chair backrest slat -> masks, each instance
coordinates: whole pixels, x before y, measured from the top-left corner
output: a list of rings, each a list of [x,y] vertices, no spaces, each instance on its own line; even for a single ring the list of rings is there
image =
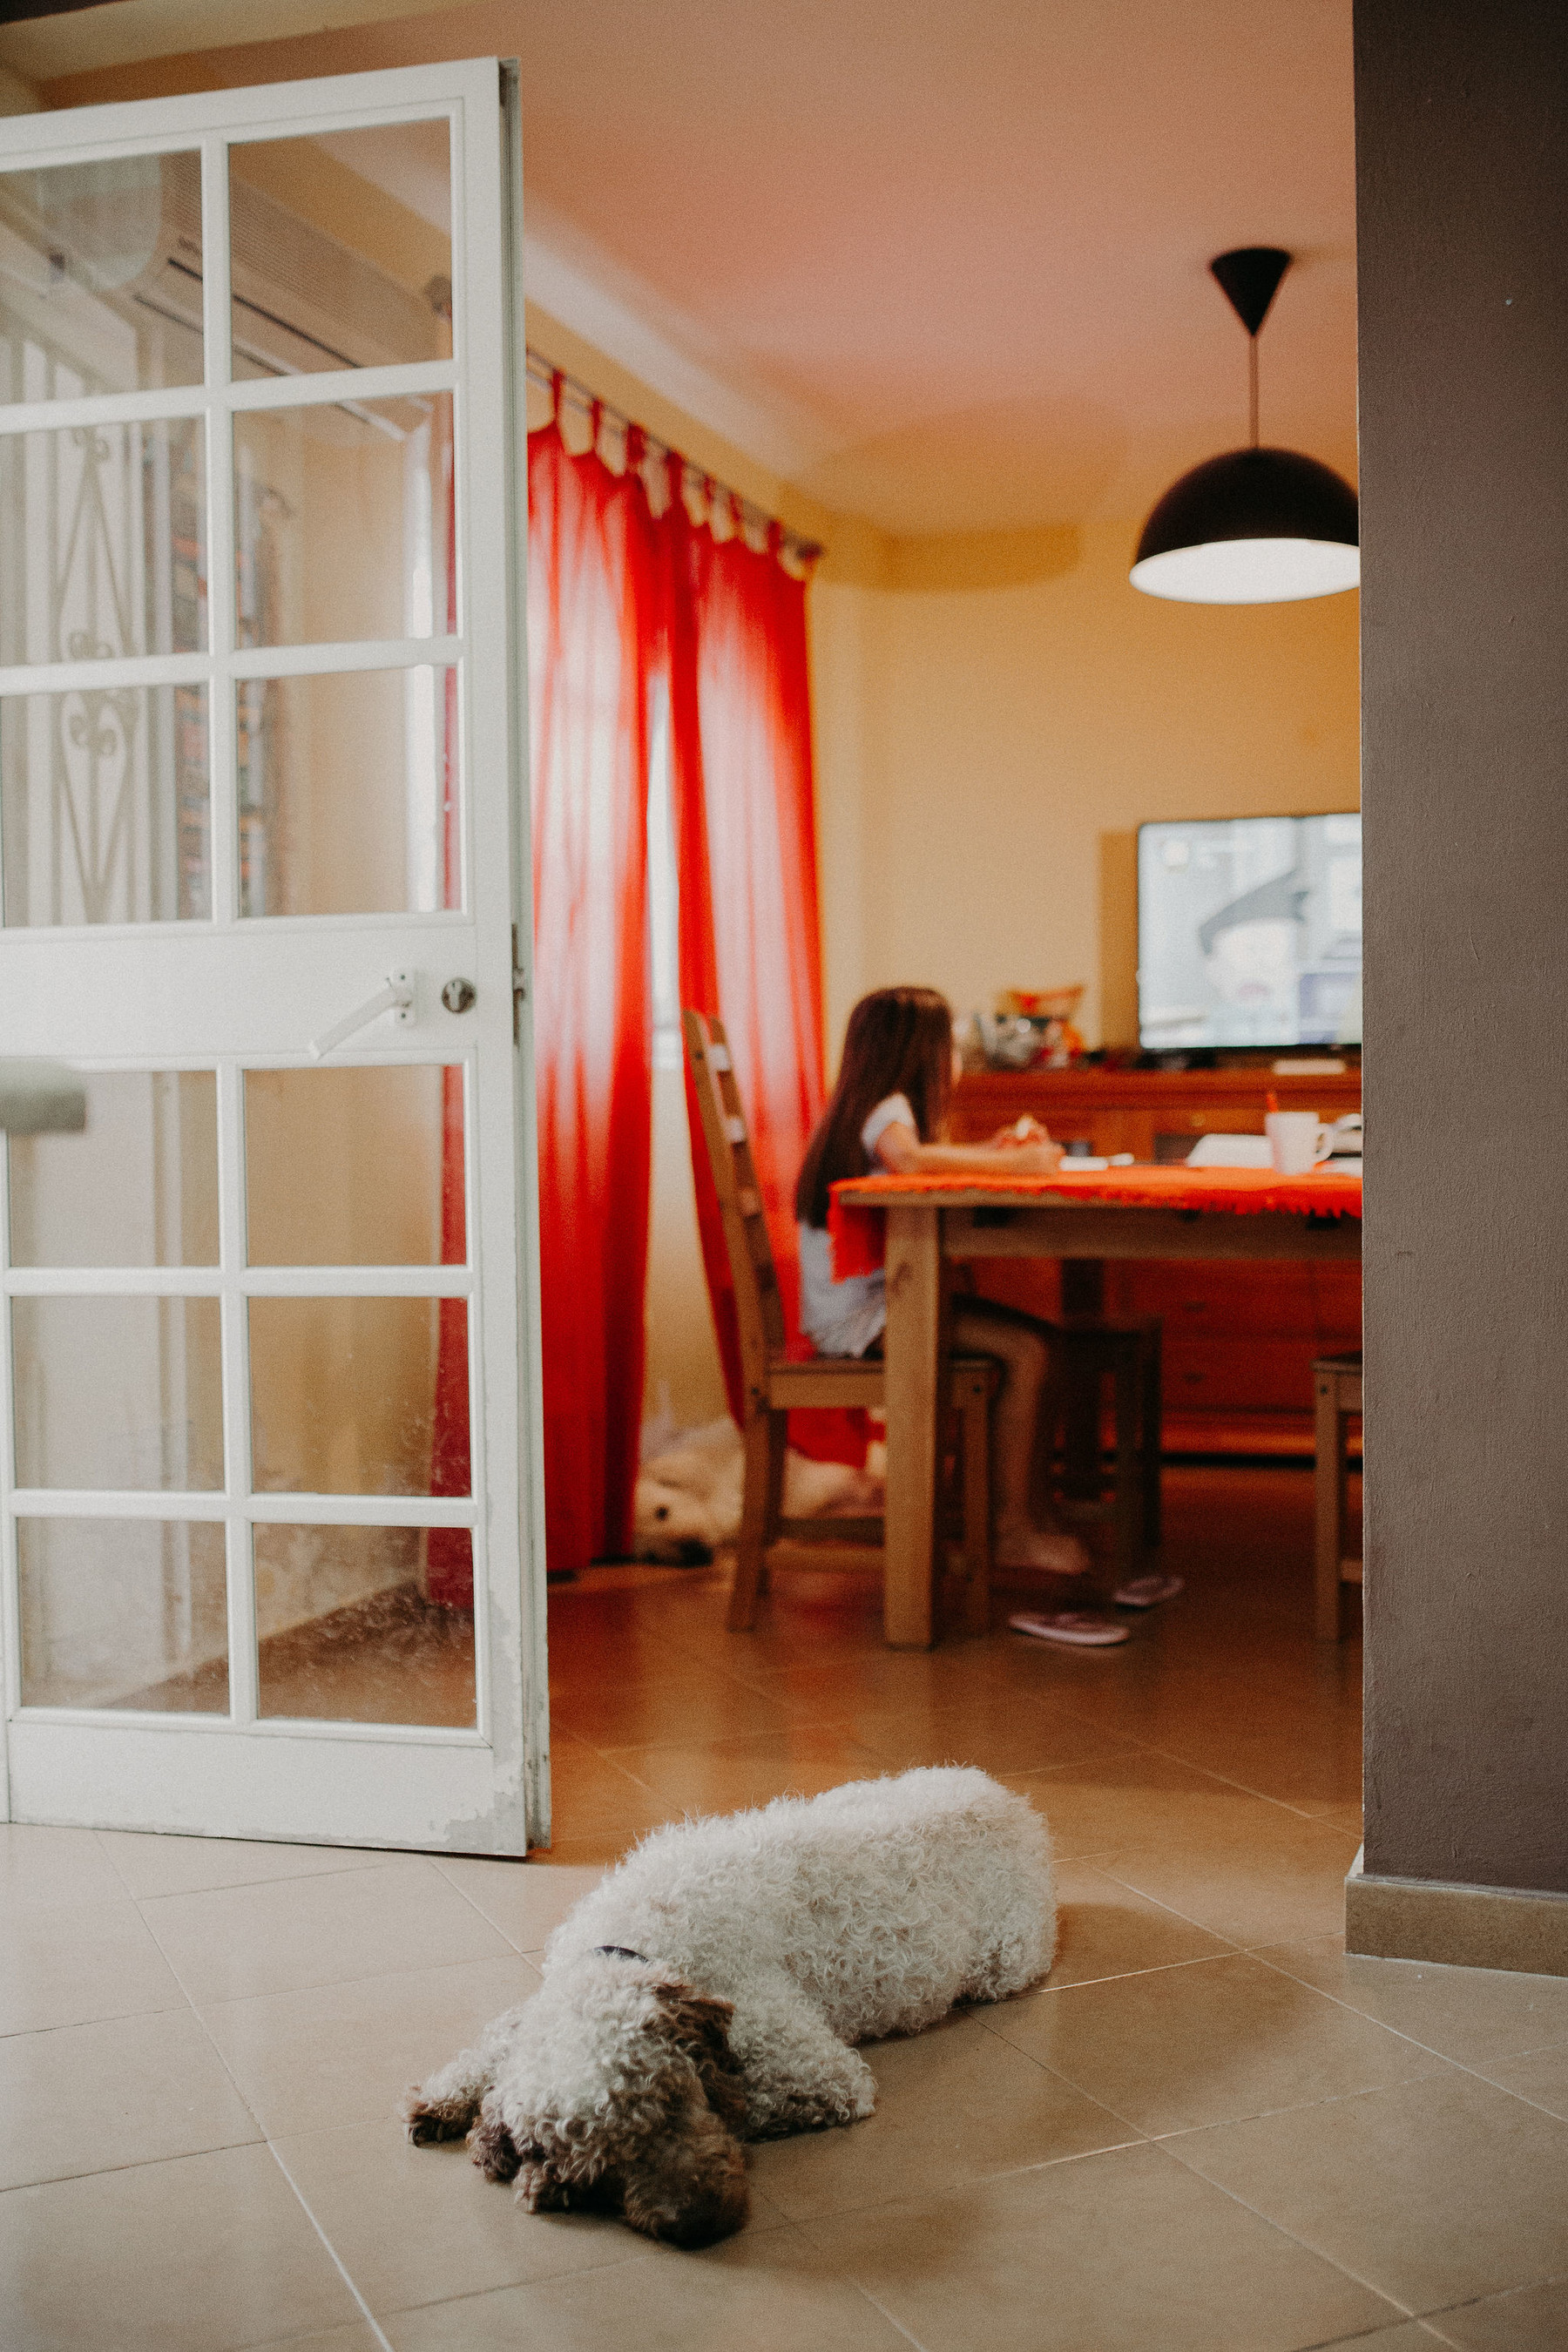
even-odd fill
[[[698,1101],[709,1161],[720,1206],[736,1305],[744,1377],[752,1411],[766,1403],[768,1367],[783,1358],[784,1343],[784,1316],[759,1183],[723,1024],[717,1017],[685,1009],[682,1023],[688,1063]]]

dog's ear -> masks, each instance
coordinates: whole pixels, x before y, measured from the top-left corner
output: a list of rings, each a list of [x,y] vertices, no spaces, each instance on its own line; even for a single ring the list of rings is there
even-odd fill
[[[743,2149],[714,2109],[693,2093],[669,2118],[666,2128],[645,2141],[623,2174],[624,2219],[629,2225],[656,2239],[689,2249],[705,2245],[740,2230],[748,2216],[749,2196]]]
[[[731,2047],[728,2032],[734,2014],[732,2002],[700,1993],[677,1980],[659,1986],[656,1991],[662,2037],[691,2061],[710,2109],[731,2131],[739,2131],[745,2120],[747,2104],[741,2066]]]

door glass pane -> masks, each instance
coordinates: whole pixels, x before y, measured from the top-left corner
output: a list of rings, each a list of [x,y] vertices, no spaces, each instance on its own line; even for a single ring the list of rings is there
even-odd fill
[[[386,1297],[255,1298],[249,1303],[254,1486],[258,1491],[416,1496],[468,1494],[469,1486],[466,1301]]]
[[[468,1531],[260,1524],[253,1530],[260,1716],[468,1727],[476,1722],[471,1544]],[[461,1591],[458,1601],[440,1599],[444,1580]]]
[[[22,1704],[219,1714],[227,1712],[226,1545],[223,1524],[114,1518],[50,1518],[18,1522]]]
[[[461,1264],[466,1259],[462,1070],[437,1066],[385,1066],[245,1072],[248,1262],[254,1265]]]
[[[434,911],[458,903],[456,671],[423,667],[241,682],[237,690],[242,914],[249,916]]]
[[[188,152],[72,164],[0,173],[0,401],[34,401],[202,383],[202,216],[199,157]]]
[[[216,1077],[212,1072],[142,1071],[100,1074],[86,1077],[87,1125],[84,1134],[9,1137],[11,1259],[17,1267],[216,1265],[219,1260]]]
[[[222,1399],[218,1302],[216,1298],[68,1297],[16,1297],[12,1304],[17,1477],[19,1486],[187,1490],[219,1489],[223,1486]]]
[[[239,641],[245,646],[427,637],[447,632],[451,597],[447,523],[451,453],[451,397],[442,394],[245,413],[234,417]]]
[[[15,927],[209,919],[211,913],[207,708],[205,686],[128,688],[0,698],[0,850],[4,856],[5,923]]]
[[[7,666],[202,651],[206,644],[206,545],[203,426],[200,418],[100,424],[64,430],[0,435],[0,551],[7,590],[0,604],[0,656]]]
[[[447,118],[276,141],[237,143],[229,148],[233,296],[233,365],[236,379],[450,358],[451,352],[451,182],[449,127]]]
[[[0,798],[6,923],[25,926],[201,919],[211,916],[206,688],[193,684],[153,688],[96,687],[69,693],[7,697],[0,705]],[[0,555],[8,591],[0,601],[0,663],[10,666],[198,652],[206,645],[206,559],[202,426],[196,419],[0,436]]]

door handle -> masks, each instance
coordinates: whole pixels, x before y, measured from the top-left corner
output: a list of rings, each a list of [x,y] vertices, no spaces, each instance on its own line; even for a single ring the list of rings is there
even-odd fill
[[[399,1026],[409,1027],[416,1022],[414,975],[405,969],[389,973],[384,986],[374,995],[310,1042],[310,1054],[318,1060],[388,1012],[394,1013]]]

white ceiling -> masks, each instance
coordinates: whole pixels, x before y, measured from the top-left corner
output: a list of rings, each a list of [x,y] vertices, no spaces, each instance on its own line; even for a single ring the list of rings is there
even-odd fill
[[[1245,337],[1205,268],[1210,254],[1237,243],[1282,244],[1298,255],[1262,339],[1263,437],[1301,447],[1354,475],[1353,175],[1350,0],[480,0],[420,16],[390,0],[121,0],[119,5],[0,33],[0,61],[54,74],[188,43],[196,15],[226,41],[363,17],[353,31],[273,41],[209,59],[206,79],[234,81],[456,55],[517,54],[522,64],[531,289],[539,302],[806,490],[902,534],[1139,517],[1175,473],[1245,435]]]

